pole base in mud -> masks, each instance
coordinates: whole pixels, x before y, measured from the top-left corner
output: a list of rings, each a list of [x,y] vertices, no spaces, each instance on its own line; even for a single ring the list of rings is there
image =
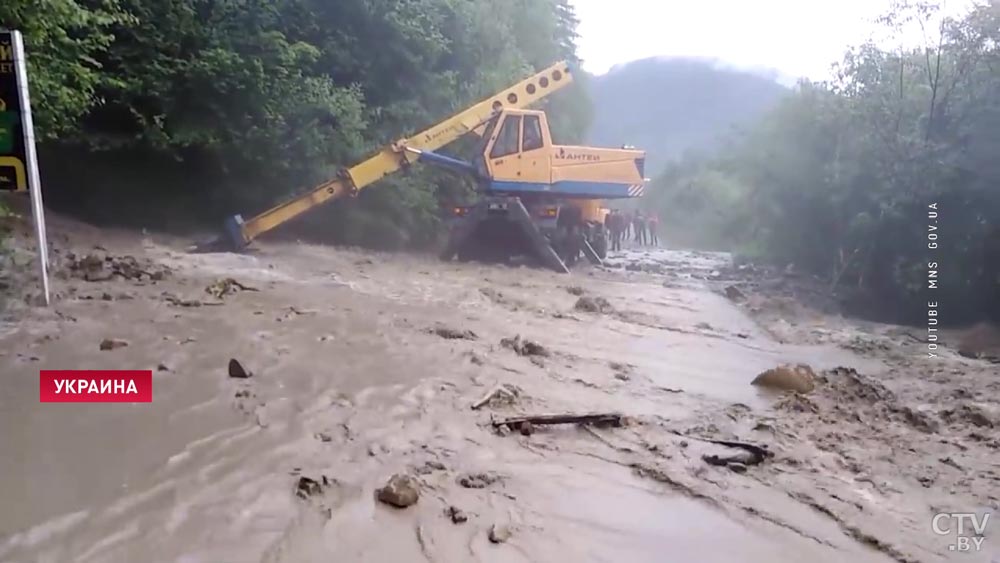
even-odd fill
[[[226,219],[224,226],[223,233],[219,236],[210,240],[195,244],[190,250],[195,253],[239,252],[245,249],[248,245],[243,235],[242,229],[243,225],[243,218],[239,215],[235,215]]]

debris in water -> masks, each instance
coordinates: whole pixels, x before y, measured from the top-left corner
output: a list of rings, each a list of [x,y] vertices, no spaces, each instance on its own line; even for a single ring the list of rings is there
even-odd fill
[[[460,509],[453,505],[449,506],[446,512],[448,516],[449,516],[453,523],[458,524],[464,523],[468,520],[468,516]]]
[[[983,359],[995,362],[1000,356],[1000,329],[987,323],[980,323],[964,331],[958,339],[957,348],[959,355],[972,359]]]
[[[223,278],[211,284],[205,288],[205,292],[217,299],[222,299],[225,295],[234,294],[240,291],[259,291],[258,289],[244,285],[232,278]]]
[[[163,363],[159,363],[157,366],[157,371],[164,372],[170,371],[170,369],[167,365]]]
[[[126,347],[130,344],[126,341],[121,339],[106,338],[100,343],[99,348],[102,351],[108,351]]]
[[[725,294],[728,299],[735,301],[741,301],[746,299],[746,295],[738,288],[736,286],[730,285],[725,288]]]
[[[614,310],[611,304],[604,297],[593,297],[585,296],[579,298],[574,306],[574,310],[591,313],[600,313],[604,314],[613,312]]]
[[[979,405],[970,403],[966,403],[955,409],[948,409],[941,411],[940,416],[948,422],[963,421],[976,427],[985,428],[993,428],[995,424],[992,416],[986,409]]]
[[[429,468],[429,469],[438,471],[442,471],[446,470],[446,466],[442,462],[435,460],[430,460],[425,463],[425,467]]]
[[[815,388],[816,376],[811,367],[803,363],[795,366],[783,365],[768,370],[758,375],[751,383],[753,385],[783,391],[794,391],[800,393],[811,393]]]
[[[502,543],[507,541],[512,536],[511,531],[508,526],[493,524],[488,533],[489,540],[493,543]]]
[[[174,306],[190,308],[200,307],[204,305],[208,306],[213,305],[222,305],[222,302],[203,302],[199,300],[185,299],[168,292],[164,292],[162,295],[165,301]]]
[[[717,455],[705,455],[701,458],[710,465],[727,466],[732,463],[739,463],[747,466],[760,464],[766,459],[772,458],[775,454],[765,447],[743,442],[702,438],[694,438],[702,441],[724,446],[743,451],[735,453],[721,456]]]
[[[774,409],[779,410],[803,413],[808,412],[815,413],[819,413],[819,406],[813,401],[804,395],[796,393],[787,394],[774,404]]]
[[[486,487],[502,480],[500,476],[494,473],[483,472],[485,473],[470,473],[460,476],[457,481],[463,488],[478,489],[482,489]]]
[[[527,339],[522,340],[519,334],[514,337],[501,339],[500,344],[504,347],[511,349],[520,356],[536,356],[549,357],[550,353],[545,347],[538,343]]]
[[[230,378],[239,378],[244,379],[252,377],[253,373],[247,370],[235,359],[230,359],[228,365],[228,373]]]
[[[507,406],[515,403],[521,394],[520,388],[509,384],[505,384],[496,386],[471,406],[472,410],[477,410],[488,404],[491,406]]]
[[[725,466],[732,471],[738,473],[745,473],[747,470],[747,465],[741,462],[732,461]]]
[[[413,468],[415,472],[420,475],[427,475],[437,471],[442,471],[446,470],[446,466],[438,460],[430,460],[419,466]]]
[[[595,425],[624,426],[624,416],[617,413],[592,413],[579,415],[569,414],[545,415],[518,417],[493,422],[494,429],[505,425],[512,429],[520,430],[525,423],[533,426],[563,424],[588,424]]]
[[[631,374],[633,369],[632,365],[615,362],[610,362],[609,367],[616,372],[615,377],[620,380],[627,381],[631,379]]]
[[[298,481],[296,488],[296,495],[300,498],[305,499],[310,496],[317,495],[322,493],[322,485],[318,482],[308,477],[301,476]]]
[[[162,280],[171,271],[167,268],[157,266],[149,262],[141,263],[133,256],[114,257],[110,256],[103,257],[93,254],[89,254],[79,259],[73,254],[68,254],[69,267],[71,276],[93,282],[110,280],[116,276],[127,280],[140,281],[150,280],[155,281]]]
[[[379,501],[393,506],[399,508],[405,508],[416,503],[419,497],[418,484],[414,478],[407,475],[399,474],[395,474],[389,480],[385,486],[377,490],[377,497]]]
[[[931,415],[925,411],[907,406],[903,406],[897,410],[904,418],[909,425],[924,433],[931,434],[938,432],[940,426],[937,420]]]
[[[428,331],[442,338],[452,340],[477,340],[478,336],[472,330],[460,330],[445,326],[438,326]]]

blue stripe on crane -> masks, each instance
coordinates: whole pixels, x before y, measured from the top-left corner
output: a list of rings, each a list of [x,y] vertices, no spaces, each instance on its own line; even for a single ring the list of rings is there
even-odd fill
[[[621,183],[563,180],[551,184],[534,182],[493,181],[489,184],[492,192],[517,193],[543,193],[567,197],[573,197],[609,199],[638,197],[642,195],[644,188],[644,184],[633,184]]]

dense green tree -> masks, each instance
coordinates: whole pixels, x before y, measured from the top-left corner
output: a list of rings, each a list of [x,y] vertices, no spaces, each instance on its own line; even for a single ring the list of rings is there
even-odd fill
[[[217,219],[226,212],[252,213],[327,178],[388,142],[414,132],[560,58],[575,59],[575,18],[566,0],[337,0],[9,0],[0,7],[0,25],[25,30],[41,133],[46,140],[42,148],[43,170],[50,203],[61,209],[148,225],[176,225],[181,218]],[[428,244],[440,233],[439,205],[470,194],[471,184],[446,173],[420,168],[392,178],[354,200],[318,211],[302,225],[319,226],[333,240],[393,247]],[[552,119],[557,135],[581,138],[590,114],[582,91],[566,92]]]
[[[927,31],[928,43],[918,48],[893,52],[868,43],[851,50],[837,67],[837,79],[825,84],[803,83],[767,117],[715,156],[675,163],[655,182],[653,200],[669,218],[681,218],[700,233],[702,241],[721,246],[734,246],[819,275],[866,310],[913,322],[926,316],[926,301],[938,301],[949,322],[967,321],[983,314],[1000,317],[1000,163],[1000,22],[1000,4],[983,4],[959,19],[941,18],[932,5],[899,3],[884,20],[889,29],[920,25]],[[935,290],[929,290],[928,273],[935,261],[941,277]]]
[[[102,71],[100,60],[114,39],[111,29],[114,25],[131,21],[118,7],[116,0],[98,0],[87,2],[68,0],[6,0],[0,4],[0,28],[20,30],[30,51],[29,65],[30,85],[34,102],[34,118],[38,135],[43,139],[50,140],[74,133],[77,120],[98,102],[95,96],[96,91],[107,78]]]

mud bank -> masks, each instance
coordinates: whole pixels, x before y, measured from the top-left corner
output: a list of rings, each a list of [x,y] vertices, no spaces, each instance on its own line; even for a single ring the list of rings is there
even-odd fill
[[[847,561],[947,561],[959,557],[929,528],[934,512],[995,509],[997,502],[997,380],[987,363],[949,354],[930,364],[894,327],[859,327],[843,319],[804,310],[777,312],[773,304],[728,298],[720,275],[729,259],[722,255],[661,250],[615,255],[620,268],[582,269],[569,276],[531,269],[443,263],[421,257],[374,254],[295,244],[264,244],[252,255],[187,255],[183,241],[98,232],[64,222],[53,308],[10,308],[0,339],[0,445],[7,454],[0,458],[0,561],[107,561],[276,562],[420,560],[441,561]],[[154,369],[154,402],[143,405],[38,404],[38,369],[69,367]],[[622,427],[545,426],[524,434],[497,432],[490,421],[519,414],[621,412],[628,422]],[[779,363],[808,363],[822,379],[808,396],[773,393],[749,385],[757,374]],[[415,478],[420,500],[402,510],[377,501],[375,491],[396,473]],[[739,452],[710,440],[732,440],[766,446],[773,455],[759,463],[707,463]],[[545,354],[524,353],[500,342],[516,337],[542,345]],[[229,378],[229,358],[237,358],[253,377]],[[471,407],[498,386],[505,391],[475,410]],[[121,339],[126,346],[101,351],[102,339]],[[599,307],[579,306],[582,298],[604,299]],[[81,265],[90,253],[102,264]],[[990,530],[985,545],[997,549]]]

